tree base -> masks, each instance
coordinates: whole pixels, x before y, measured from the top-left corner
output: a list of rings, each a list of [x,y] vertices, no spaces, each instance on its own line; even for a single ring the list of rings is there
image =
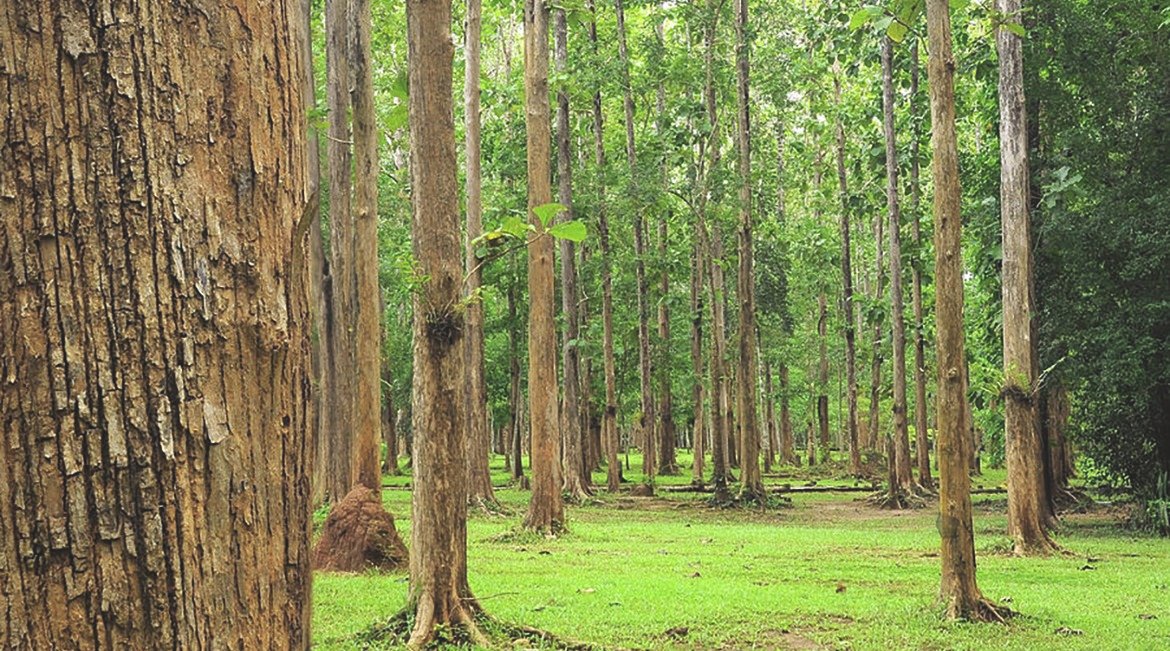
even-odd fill
[[[388,571],[402,570],[406,567],[409,560],[408,552],[396,530],[393,516],[385,510],[376,492],[362,485],[352,489],[341,502],[334,506],[327,517],[322,530],[322,534],[312,554],[312,564],[315,570],[345,572],[360,572],[372,568]]]
[[[453,648],[458,649],[485,648],[537,648],[555,651],[591,651],[594,646],[559,637],[547,631],[527,626],[498,621],[477,608],[459,623],[432,623],[430,637],[424,641],[413,636],[420,630],[414,610],[405,609],[397,613],[384,623],[374,625],[354,636],[352,641],[362,648],[382,648],[390,646],[406,646],[410,648]]]
[[[954,599],[947,607],[946,614],[947,619],[983,623],[998,623],[1003,624],[1018,614],[1009,608],[995,604],[980,596],[971,603],[963,604]]]
[[[635,497],[652,497],[656,494],[653,486],[649,484],[638,484],[630,489],[630,496]]]
[[[867,504],[880,509],[893,510],[904,510],[925,508],[934,494],[916,485],[909,489],[886,490],[875,494],[866,499]]]

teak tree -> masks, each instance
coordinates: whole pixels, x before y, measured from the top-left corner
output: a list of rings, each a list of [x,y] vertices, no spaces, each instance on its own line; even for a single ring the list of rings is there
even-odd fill
[[[529,298],[528,384],[531,439],[532,496],[524,523],[525,528],[553,534],[564,527],[561,470],[561,445],[556,365],[554,250],[553,238],[548,235],[547,221],[535,210],[551,204],[551,138],[548,84],[549,50],[549,9],[541,0],[527,0],[525,7],[524,42],[528,189],[528,211],[534,239],[527,245]]]
[[[77,3],[21,4],[19,20],[11,3],[0,26],[0,108],[6,136],[0,140],[0,270],[0,425],[0,649],[199,648],[213,640],[226,648],[301,649],[309,647],[309,488],[311,420],[306,236],[317,202],[307,191],[307,134],[303,87],[303,17],[297,6],[243,1],[232,11],[212,7],[196,16],[175,3],[122,3],[100,15]]]
[[[941,594],[948,617],[956,619],[988,620],[1003,619],[1000,609],[984,598],[977,585],[973,522],[968,469],[966,367],[963,325],[963,296],[960,207],[961,201],[955,116],[954,72],[955,62],[952,50],[949,0],[926,0],[926,9],[929,52],[928,63],[932,134],[932,168],[935,185],[934,203],[938,381],[937,410],[941,553],[942,569]]]
[[[852,251],[850,222],[851,216],[845,161],[845,149],[846,139],[843,118],[841,114],[841,87],[840,76],[838,72],[834,76],[835,103],[838,113],[836,123],[836,164],[840,205],[841,267],[843,281],[842,304],[844,327],[847,407],[847,420],[845,425],[850,451],[850,470],[855,475],[860,475],[862,471],[858,431],[856,359],[856,323],[854,319],[854,295],[852,265]]]
[[[467,583],[467,438],[465,416],[466,325],[460,303],[464,299],[462,253],[452,92],[454,47],[451,37],[451,0],[407,0],[410,162],[412,186],[412,244],[418,272],[425,279],[414,293],[414,335],[413,478],[410,582],[407,609],[415,614],[408,645],[419,650],[431,642],[440,628],[464,628],[475,643],[485,641],[473,617],[479,609]]]
[[[1038,365],[1033,338],[1034,291],[1031,230],[1029,210],[1030,198],[1027,121],[1023,81],[1022,39],[1005,25],[996,29],[996,43],[999,56],[999,85],[1002,247],[1003,255],[1002,277],[1005,450],[1008,496],[1008,527],[1017,555],[1046,555],[1056,549],[1046,530],[1053,516],[1048,494],[1045,473],[1047,457],[1041,438],[1037,400]],[[1019,19],[1021,0],[997,0],[997,11],[1007,20]]]

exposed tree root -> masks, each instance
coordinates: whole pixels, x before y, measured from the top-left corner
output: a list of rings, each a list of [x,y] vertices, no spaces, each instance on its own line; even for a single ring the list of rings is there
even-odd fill
[[[880,509],[895,510],[903,510],[925,508],[928,501],[915,493],[917,492],[898,489],[893,489],[877,493],[866,499],[867,503]]]
[[[644,484],[639,484],[631,488],[630,492],[630,496],[637,497],[653,497],[655,493],[654,485],[642,483]]]
[[[1045,557],[1053,555],[1063,555],[1071,553],[1056,543],[1045,532],[1041,541],[1035,542],[1025,541],[1018,537],[1013,537],[1013,555],[1017,557]]]
[[[973,603],[964,604],[955,599],[947,605],[946,613],[947,619],[987,623],[1005,623],[1017,614],[1009,608],[995,604],[980,596]]]
[[[480,496],[469,497],[468,505],[470,510],[476,510],[486,515],[495,516],[504,516],[511,515],[512,511],[502,505],[499,501],[494,498],[487,498]]]
[[[463,649],[480,648],[510,649],[519,645],[562,651],[590,651],[596,647],[589,644],[566,639],[543,630],[523,625],[502,622],[487,615],[476,605],[463,607],[459,621],[439,622],[432,615],[423,620],[411,609],[403,609],[383,623],[374,625],[354,636],[351,640],[361,646],[403,645],[410,649],[447,648]]]

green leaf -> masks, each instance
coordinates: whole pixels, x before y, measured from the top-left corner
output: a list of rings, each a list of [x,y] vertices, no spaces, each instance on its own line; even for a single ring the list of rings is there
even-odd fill
[[[884,14],[884,10],[879,7],[871,5],[867,5],[855,12],[849,20],[849,30],[856,30],[880,16]]]
[[[902,22],[891,22],[887,31],[887,35],[895,42],[902,43],[905,37],[908,32],[908,28]]]
[[[553,202],[540,205],[533,208],[532,211],[546,228],[552,221],[559,213],[569,210],[562,204]]]
[[[500,230],[507,234],[517,238],[524,238],[529,229],[529,225],[519,217],[515,216],[509,216],[503,220]]]
[[[1004,22],[1001,26],[1011,33],[1022,38],[1026,36],[1026,30],[1020,23]]]
[[[395,106],[390,112],[386,122],[386,131],[393,132],[403,127],[407,124],[409,115],[408,112],[408,107],[406,103],[402,103]]]
[[[405,103],[408,97],[408,75],[405,68],[395,79],[390,88],[390,95],[395,98]]]
[[[581,242],[587,237],[587,229],[583,222],[576,220],[564,222],[555,225],[549,229],[548,234],[556,238],[569,240],[573,242]]]

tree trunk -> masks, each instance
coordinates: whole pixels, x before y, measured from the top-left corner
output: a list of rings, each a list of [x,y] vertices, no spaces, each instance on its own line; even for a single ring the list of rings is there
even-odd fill
[[[702,326],[704,270],[704,263],[701,224],[696,217],[694,240],[692,254],[690,298],[691,316],[691,353],[693,373],[692,396],[693,409],[692,442],[692,485],[698,487],[704,486],[704,476],[705,396],[703,376],[704,372],[702,337]]]
[[[739,261],[737,299],[740,307],[738,324],[739,362],[737,367],[739,436],[742,472],[739,498],[762,502],[767,499],[760,474],[760,438],[757,401],[758,370],[754,279],[750,120],[750,52],[748,40],[748,0],[736,0],[736,53],[738,112],[737,128],[739,188],[739,218],[738,247]]]
[[[383,359],[382,366],[382,389],[383,399],[381,409],[381,427],[383,440],[386,450],[381,469],[382,474],[400,475],[401,473],[398,463],[399,452],[398,447],[398,434],[396,428],[396,412],[394,405],[392,387],[393,378],[388,360]]]
[[[549,165],[551,154],[550,112],[548,97],[548,7],[539,0],[525,0],[525,84],[529,221],[536,230],[528,246],[529,324],[529,411],[531,440],[532,496],[524,524],[525,528],[550,533],[559,532],[564,526],[564,511],[561,490],[559,416],[556,363],[554,244],[545,226],[533,209],[551,202],[551,181]]]
[[[310,503],[315,508],[325,502],[327,493],[327,470],[329,422],[330,413],[327,407],[330,394],[326,370],[330,368],[328,342],[325,336],[329,308],[326,290],[328,267],[324,252],[321,212],[317,209],[309,217],[308,267],[306,284],[309,288],[310,348],[311,352],[310,375],[312,390],[312,406],[314,417],[308,438],[314,459],[310,484]],[[316,83],[313,69],[312,0],[301,0],[300,7],[301,56],[305,64],[303,72],[303,96],[307,113],[316,108]],[[309,196],[320,197],[320,144],[317,130],[310,127],[307,153]]]
[[[331,388],[328,398],[330,411],[327,456],[327,479],[329,500],[339,502],[353,485],[355,368],[354,339],[351,320],[356,308],[356,285],[354,253],[354,223],[351,208],[351,163],[349,126],[351,70],[349,41],[351,0],[327,0],[325,9],[327,69],[327,87],[329,122],[327,150],[329,171],[330,277],[331,305],[326,333],[330,348],[328,384]]]
[[[933,490],[934,486],[930,465],[926,389],[925,332],[922,290],[922,265],[925,261],[916,256],[912,266],[912,299],[915,322],[915,407],[916,451],[919,484],[923,489]],[[921,138],[919,131],[915,102],[918,96],[919,76],[918,44],[916,39],[912,47],[910,106],[910,112],[913,117],[914,130],[910,147],[911,198],[913,215],[913,233],[916,251],[920,253],[923,249],[921,229],[921,216],[919,143]]]
[[[426,280],[414,295],[414,453],[409,608],[416,614],[409,647],[423,648],[441,627],[464,628],[475,642],[485,641],[473,619],[478,606],[467,585],[466,527],[467,505],[467,442],[464,392],[466,356],[465,325],[457,306],[463,296],[463,273],[452,91],[454,45],[451,36],[451,4],[449,0],[407,0],[407,27],[410,95],[409,100],[410,163],[413,208],[412,241],[419,272]]]
[[[764,464],[765,472],[771,472],[771,466],[776,462],[776,452],[779,446],[774,402],[775,396],[771,364],[769,360],[764,366],[765,402],[765,416],[767,431],[767,447],[764,457]]]
[[[646,231],[643,207],[638,199],[639,194],[634,120],[635,112],[633,93],[630,80],[630,66],[626,35],[623,0],[615,0],[618,42],[623,81],[627,162],[631,179],[630,196],[634,197],[633,215],[634,223],[635,267],[637,290],[638,313],[639,371],[641,402],[640,406],[639,431],[642,435],[643,471],[646,484],[653,487],[656,471],[656,455],[653,432],[655,420],[652,384],[652,369],[649,327],[649,292],[645,268],[646,244]]]
[[[1044,391],[1042,422],[1044,430],[1044,437],[1048,444],[1049,459],[1048,494],[1053,497],[1068,494],[1070,478],[1075,474],[1072,452],[1067,440],[1065,432],[1069,418],[1069,404],[1067,388],[1058,380]]]
[[[658,302],[658,328],[659,346],[657,357],[659,392],[658,419],[658,472],[665,475],[677,475],[679,471],[676,455],[676,424],[673,417],[673,401],[671,377],[672,366],[671,361],[669,309],[668,304],[669,289],[668,240],[668,212],[663,211],[658,220],[658,263],[660,267],[660,296]],[[656,127],[658,137],[665,142],[667,113],[664,82],[660,79],[657,85],[657,114]],[[669,193],[669,153],[664,149],[662,155],[662,183],[661,190],[664,195]],[[656,24],[656,33],[659,46],[665,50],[664,25],[660,19]]]
[[[836,130],[836,158],[839,193],[841,205],[840,230],[842,241],[842,253],[841,264],[843,279],[843,312],[846,366],[847,400],[848,409],[846,429],[850,451],[850,467],[852,475],[860,475],[862,471],[858,436],[857,405],[856,342],[853,302],[853,282],[851,264],[850,220],[849,199],[845,163],[845,136],[843,118],[840,114],[841,96],[840,75],[834,75],[835,100],[838,111]]]
[[[355,388],[353,480],[378,494],[381,488],[380,457],[381,425],[381,365],[382,299],[378,274],[378,211],[377,178],[378,173],[377,134],[373,89],[373,76],[370,35],[372,19],[370,0],[352,0],[355,23],[352,59],[354,73],[352,98],[354,122],[355,194],[354,263],[356,298],[354,354],[356,362]]]
[[[482,14],[482,0],[468,0],[466,8],[464,66],[464,108],[466,160],[466,243],[465,259],[466,295],[470,298],[465,311],[466,327],[466,403],[468,446],[468,499],[470,504],[491,509],[498,504],[491,482],[490,465],[490,431],[488,423],[484,351],[484,307],[477,295],[482,282],[481,262],[475,252],[477,247],[472,243],[482,235],[482,192],[480,90]]]
[[[585,478],[588,474],[583,455],[584,441],[580,418],[579,325],[579,298],[575,251],[573,243],[567,239],[560,239],[563,317],[565,324],[562,346],[563,368],[563,398],[564,412],[561,416],[561,434],[564,445],[563,454],[563,491],[572,501],[583,501],[591,495]],[[570,118],[568,94],[562,86],[557,93],[557,170],[559,202],[568,208],[562,216],[565,221],[572,219],[572,183]],[[564,9],[556,9],[554,17],[556,71],[561,75],[568,75],[568,45],[567,20]]]
[[[5,116],[0,152],[0,361],[5,379],[0,385],[0,649],[203,648],[212,640],[226,648],[305,649],[309,644],[309,535],[312,405],[309,366],[307,237],[318,199],[309,193],[301,7],[243,1],[238,13],[211,8],[192,26],[189,10],[169,3],[123,3],[105,13],[66,3],[5,4],[0,29],[0,115]]]
[[[829,366],[827,354],[828,324],[827,297],[823,289],[818,295],[818,329],[819,351],[818,378],[818,392],[816,404],[816,408],[818,423],[818,440],[822,459],[826,462],[831,460],[830,426],[829,419],[829,398],[827,393],[829,385]],[[816,461],[815,456],[810,455],[810,465],[815,465]]]
[[[799,465],[799,460],[795,452],[794,437],[791,420],[790,407],[790,397],[789,370],[787,364],[782,363],[780,367],[780,393],[781,404],[780,427],[780,456],[782,463],[793,465]]]
[[[893,58],[893,40],[886,36],[882,40],[883,108],[887,180],[887,201],[889,224],[890,270],[890,291],[892,326],[893,373],[893,456],[889,461],[893,468],[892,475],[896,483],[889,486],[891,497],[897,492],[914,491],[916,487],[912,476],[907,418],[905,334],[901,264],[901,216],[898,193],[898,167],[894,105]]]
[[[607,480],[607,490],[612,493],[618,491],[623,478],[618,453],[620,445],[617,424],[616,369],[614,350],[612,281],[612,261],[607,210],[605,178],[606,160],[604,142],[602,102],[600,80],[593,96],[592,107],[595,163],[597,170],[597,209],[599,236],[602,258],[602,280],[603,356],[605,395],[605,405],[602,416],[602,439],[606,448]],[[595,0],[589,0],[593,19],[590,24],[590,40],[596,57],[598,49]]]
[[[932,168],[934,181],[935,267],[938,375],[937,408],[941,553],[942,570],[941,595],[949,619],[989,620],[998,617],[997,608],[984,599],[977,585],[972,511],[966,453],[966,413],[968,408],[964,377],[965,355],[964,349],[959,168],[955,128],[954,61],[951,44],[950,10],[948,0],[927,0],[928,64],[932,121]]]
[[[1053,518],[1047,491],[1045,468],[1047,460],[1042,442],[1036,405],[1038,367],[1033,344],[1032,247],[1029,208],[1029,185],[1027,120],[1023,83],[1022,38],[1002,26],[995,31],[999,61],[999,92],[1001,160],[1002,279],[1005,433],[1005,458],[1007,469],[1008,506],[1008,529],[1017,555],[1047,555],[1056,549],[1045,527]],[[1021,0],[997,0],[997,11],[1008,20],[1020,20]]]
[[[507,307],[509,330],[509,441],[512,451],[512,476],[515,481],[524,478],[522,448],[522,429],[523,397],[521,389],[521,371],[519,342],[520,338],[520,323],[517,305],[517,286],[519,282],[514,255],[511,261],[512,270],[507,291]]]

